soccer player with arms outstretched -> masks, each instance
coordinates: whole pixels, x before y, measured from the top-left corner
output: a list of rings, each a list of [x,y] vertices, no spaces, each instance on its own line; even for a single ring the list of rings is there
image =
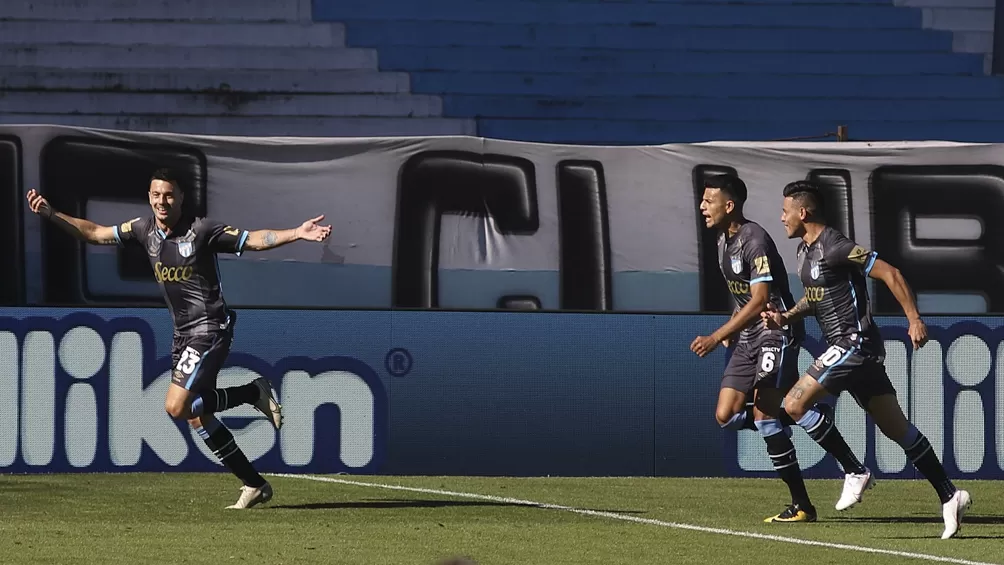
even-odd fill
[[[790,309],[770,308],[762,314],[766,328],[777,328],[792,323],[813,312],[827,341],[828,349],[816,359],[784,399],[784,409],[804,427],[814,418],[806,409],[828,394],[837,395],[846,390],[872,418],[883,434],[899,444],[913,464],[932,484],[943,506],[944,529],[942,539],[951,538],[959,530],[962,518],[971,503],[970,493],[955,487],[927,439],[904,415],[884,366],[884,341],[873,320],[865,277],[881,280],[896,297],[909,321],[908,332],[915,350],[927,343],[927,329],[919,314],[912,292],[899,270],[877,257],[877,253],[855,243],[833,228],[826,225],[822,213],[823,200],[817,187],[807,180],[787,184],[783,192],[782,222],[789,238],[802,238],[797,251],[799,277],[805,288],[805,296]],[[853,469],[845,466],[846,478],[838,510],[843,510],[860,501],[863,491],[875,484],[871,471],[863,467]]]
[[[246,404],[254,405],[278,430],[282,422],[281,408],[268,381],[263,377],[240,387],[216,388],[216,379],[231,348],[237,313],[228,307],[222,294],[216,254],[221,253],[241,254],[245,250],[268,250],[297,240],[322,241],[331,233],[331,226],[318,225],[323,216],[311,219],[294,229],[280,230],[243,231],[206,218],[193,217],[183,211],[184,192],[176,176],[170,170],[160,169],[152,175],[148,196],[153,215],[109,227],[69,216],[53,209],[45,198],[33,189],[27,195],[30,209],[80,240],[97,245],[140,245],[145,249],[173,319],[172,380],[166,397],[165,409],[172,418],[186,420],[227,468],[243,483],[238,501],[227,508],[244,509],[269,501],[273,494],[272,487],[255,469],[235,442],[232,434],[213,414]]]
[[[761,313],[769,306],[784,308],[795,304],[789,288],[787,271],[771,237],[760,225],[745,218],[742,211],[748,191],[740,178],[730,175],[720,175],[708,180],[700,207],[707,227],[718,230],[718,252],[719,266],[735,302],[732,318],[710,336],[699,336],[692,343],[691,350],[703,358],[721,343],[727,346],[735,335],[735,348],[724,372],[715,417],[723,429],[757,429],[763,437],[773,466],[788,487],[792,498],[791,504],[780,514],[767,518],[765,522],[813,522],[818,517],[806,491],[788,425],[794,422],[781,410],[781,399],[798,378],[797,358],[804,331],[803,321],[795,320],[781,328],[766,329],[760,321]],[[807,430],[811,438],[825,437],[828,442],[844,442],[829,416],[819,412],[829,408],[822,405],[808,409],[830,424]],[[753,423],[746,409],[748,394],[753,394]]]

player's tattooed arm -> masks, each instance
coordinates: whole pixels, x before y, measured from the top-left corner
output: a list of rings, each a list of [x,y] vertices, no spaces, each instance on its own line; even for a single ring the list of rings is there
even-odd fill
[[[798,321],[804,317],[812,311],[812,306],[808,300],[804,295],[793,307],[782,314],[782,318],[786,322]]]
[[[247,242],[245,248],[252,250],[259,251],[271,249],[290,243],[298,239],[295,229],[288,229],[284,230],[263,230],[253,231],[249,233]]]
[[[787,325],[792,322],[796,322],[812,311],[812,307],[807,298],[803,296],[803,298],[797,302],[795,306],[784,312],[780,312],[772,305],[768,303],[767,310],[761,315],[766,328],[777,330]]]
[[[332,226],[322,226],[318,224],[325,217],[322,215],[315,218],[308,220],[296,228],[283,230],[261,230],[250,232],[246,246],[247,249],[261,251],[275,248],[297,240],[322,241],[330,235]]]
[[[30,210],[51,222],[75,238],[89,243],[101,245],[110,245],[116,243],[114,228],[97,224],[88,220],[73,217],[55,210],[44,197],[32,188],[27,195]]]

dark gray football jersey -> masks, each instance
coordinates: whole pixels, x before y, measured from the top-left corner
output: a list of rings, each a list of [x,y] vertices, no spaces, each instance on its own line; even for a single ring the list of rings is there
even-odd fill
[[[115,238],[120,245],[139,244],[146,250],[156,279],[171,312],[176,334],[195,335],[208,333],[226,328],[229,323],[228,309],[222,293],[217,253],[233,253],[240,256],[249,233],[206,218],[182,218],[169,235],[159,229],[154,217],[138,218],[115,227]]]
[[[866,283],[866,278],[877,258],[877,253],[857,244],[832,227],[827,226],[812,244],[800,243],[797,252],[799,277],[805,289],[805,295],[813,309],[815,316],[828,344],[847,343],[858,346],[864,355],[884,355],[884,348],[882,338],[873,320]]]
[[[768,233],[757,223],[748,221],[730,238],[724,233],[719,234],[718,243],[719,265],[735,304],[735,310],[742,309],[751,299],[751,285],[759,283],[770,284],[768,301],[781,311],[791,308],[795,303],[790,290],[787,271],[774,242]],[[740,340],[749,340],[758,339],[766,330],[758,316],[748,327],[743,329],[740,335]],[[804,323],[800,321],[789,326],[786,334],[800,340],[804,337]]]

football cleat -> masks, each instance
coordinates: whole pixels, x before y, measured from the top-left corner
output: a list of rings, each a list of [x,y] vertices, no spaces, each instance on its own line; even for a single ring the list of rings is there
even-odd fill
[[[280,428],[283,420],[281,411],[282,407],[275,399],[274,392],[268,380],[264,377],[260,377],[252,382],[259,389],[260,395],[259,399],[253,404],[256,409],[263,413],[276,429]]]
[[[848,509],[861,501],[863,492],[866,490],[874,487],[875,481],[871,471],[866,468],[864,474],[846,474],[842,492],[835,506],[836,510],[841,511]]]
[[[949,501],[943,504],[943,516],[945,524],[945,529],[940,539],[948,539],[954,536],[960,529],[963,516],[970,506],[972,501],[970,494],[964,490],[957,490]]]
[[[273,493],[272,487],[267,482],[259,488],[251,487],[246,485],[241,487],[241,493],[238,501],[234,504],[226,508],[229,509],[247,509],[257,505],[265,503],[271,500]]]
[[[803,508],[798,504],[792,503],[782,512],[775,516],[769,517],[764,519],[764,523],[795,522],[815,522],[817,517],[816,510],[812,505]]]

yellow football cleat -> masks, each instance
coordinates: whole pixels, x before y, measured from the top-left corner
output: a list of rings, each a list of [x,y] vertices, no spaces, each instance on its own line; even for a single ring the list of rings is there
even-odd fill
[[[783,512],[775,516],[769,517],[764,519],[764,523],[793,522],[815,522],[817,517],[815,508],[811,506],[803,508],[798,504],[793,503],[786,508]]]

